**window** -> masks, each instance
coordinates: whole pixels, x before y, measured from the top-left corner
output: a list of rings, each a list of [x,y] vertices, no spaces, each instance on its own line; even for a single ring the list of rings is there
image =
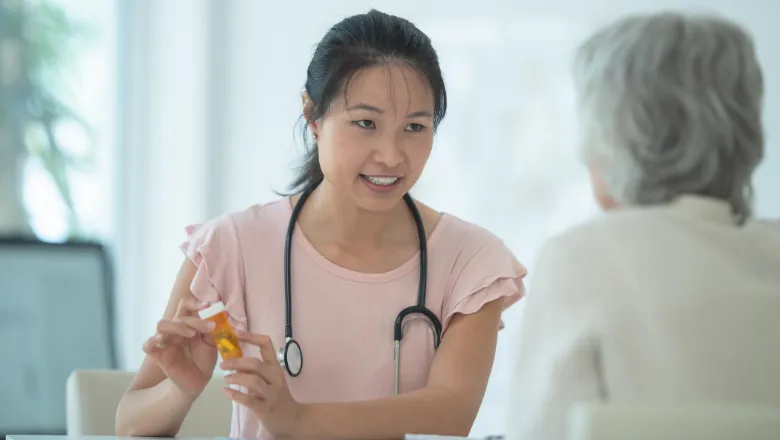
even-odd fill
[[[115,2],[103,0],[58,0],[46,2],[38,1],[24,2],[29,11],[26,25],[32,30],[27,47],[43,64],[34,71],[39,89],[45,94],[51,96],[50,125],[41,119],[27,126],[24,138],[27,150],[22,173],[22,197],[33,232],[45,241],[61,241],[71,236],[86,238],[105,238],[113,231],[113,208],[112,203],[115,100]]]

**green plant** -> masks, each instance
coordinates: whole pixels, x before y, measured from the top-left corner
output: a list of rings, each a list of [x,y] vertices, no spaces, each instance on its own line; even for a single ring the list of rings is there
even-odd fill
[[[76,123],[89,133],[87,124],[57,95],[62,86],[62,77],[73,55],[73,44],[86,30],[70,20],[63,9],[43,0],[0,0],[0,235],[34,235],[23,199],[23,169],[28,160],[37,158],[51,177],[68,212],[70,237],[82,235],[68,177],[68,168],[79,165],[79,159],[66,153],[58,141],[56,134],[57,124],[67,121]]]

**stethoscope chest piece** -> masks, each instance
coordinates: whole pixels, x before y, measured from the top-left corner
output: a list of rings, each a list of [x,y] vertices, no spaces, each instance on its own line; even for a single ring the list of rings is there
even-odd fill
[[[281,365],[288,373],[292,377],[296,377],[301,373],[303,362],[302,350],[299,344],[293,338],[287,338],[284,346],[278,350],[277,359]]]

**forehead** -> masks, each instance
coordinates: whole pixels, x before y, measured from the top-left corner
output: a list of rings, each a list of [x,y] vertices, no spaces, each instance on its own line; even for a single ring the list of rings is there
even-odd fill
[[[352,105],[360,103],[373,105],[388,110],[392,108],[402,112],[425,110],[433,111],[433,94],[428,81],[422,73],[406,65],[398,63],[367,67],[356,72],[346,85],[346,90],[342,87],[342,96],[347,100],[341,99],[334,100],[334,104],[339,106]]]

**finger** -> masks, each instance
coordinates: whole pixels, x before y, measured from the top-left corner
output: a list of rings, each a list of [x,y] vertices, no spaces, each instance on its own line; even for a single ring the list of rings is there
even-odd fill
[[[225,376],[227,378],[233,376],[250,375],[259,377],[266,383],[270,385],[276,385],[281,383],[281,379],[283,375],[279,366],[267,363],[261,362],[258,359],[258,364],[247,368],[237,367],[239,368],[229,368],[230,364],[223,368],[225,370],[235,372]]]
[[[199,311],[209,306],[208,302],[200,301],[192,297],[182,297],[177,305],[176,314],[173,316],[196,316],[198,311]]]
[[[166,320],[158,321],[157,329],[157,333],[163,335],[171,335],[184,337],[189,338],[193,337],[199,333],[193,328],[184,323]]]
[[[265,361],[270,361],[275,362],[276,358],[276,351],[271,338],[266,335],[255,334],[236,329],[236,336],[241,341],[247,342],[260,348],[261,357]]]
[[[220,368],[226,371],[234,371],[247,373],[258,374],[263,367],[263,362],[261,359],[254,357],[244,357],[242,358],[233,358],[225,360],[220,364]]]
[[[143,352],[150,356],[154,356],[158,354],[161,349],[159,346],[159,338],[156,336],[148,339],[144,342],[143,347]]]
[[[153,344],[158,348],[163,348],[169,346],[177,345],[184,341],[186,338],[178,335],[166,334],[157,333],[154,337],[150,338]]]
[[[244,387],[249,395],[256,397],[263,401],[267,400],[268,394],[270,390],[271,384],[259,375],[247,373],[235,373],[225,376],[225,381],[230,385],[234,385]]]
[[[143,346],[143,351],[147,354],[153,356],[157,355],[168,346],[174,345],[182,339],[179,337],[173,337],[165,335],[156,335],[146,340]]]
[[[169,346],[179,345],[184,342],[187,338],[177,335],[162,334],[158,334],[159,338],[160,336],[158,347],[163,348]]]
[[[198,332],[203,333],[210,333],[215,327],[215,323],[209,320],[206,320],[195,317],[189,316],[182,316],[174,319],[174,322],[180,323],[192,328]]]
[[[222,391],[231,398],[234,402],[245,406],[259,412],[265,410],[265,402],[255,397],[249,395],[240,391],[229,388],[223,388]]]
[[[263,362],[256,358],[246,358],[242,359],[229,359],[220,364],[220,368],[226,371],[234,371],[238,374],[242,373],[259,376],[265,382],[270,385],[280,385],[284,383],[284,374],[280,366],[277,361]],[[250,363],[245,361],[255,361]]]

